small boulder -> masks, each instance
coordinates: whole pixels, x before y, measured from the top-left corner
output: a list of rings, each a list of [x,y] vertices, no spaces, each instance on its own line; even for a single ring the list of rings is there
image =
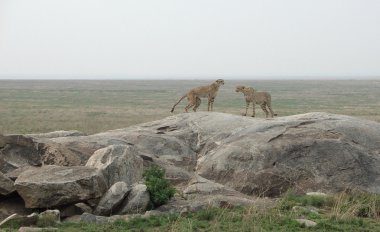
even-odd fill
[[[296,221],[300,224],[305,226],[306,227],[314,227],[318,224],[316,222],[306,219],[296,219]]]
[[[27,137],[22,135],[13,135],[5,136],[0,134],[0,154],[1,152],[0,161],[0,171],[5,174],[18,168],[24,166],[28,165],[33,166],[41,166],[42,164],[41,157],[35,144],[32,138]]]
[[[101,224],[107,224],[112,223],[118,220],[126,220],[128,219],[124,216],[120,215],[116,215],[109,217],[103,216],[99,216],[87,213],[83,213],[77,221],[78,222],[84,223]]]
[[[37,225],[40,226],[45,227],[50,226],[54,226],[59,223],[60,223],[60,211],[58,210],[46,210],[38,215]]]
[[[92,213],[92,208],[88,205],[84,203],[80,203],[82,202],[75,204],[74,206],[78,208],[84,213]]]
[[[79,166],[71,167],[65,167],[50,165],[39,168],[35,168],[29,169],[19,175],[15,183],[16,189],[20,196],[24,199],[26,208],[48,208],[78,202],[89,199],[100,198],[107,189],[107,185],[103,176],[96,168]]]
[[[111,187],[105,194],[101,199],[99,203],[94,212],[94,214],[99,215],[107,216],[113,213],[114,211],[121,203],[129,193],[131,190],[127,185],[125,182],[116,182],[116,183],[111,186]]]
[[[326,197],[327,197],[327,194],[326,194],[322,192],[309,192],[307,193],[306,194],[306,195],[311,196]]]
[[[14,184],[14,182],[10,179],[5,176],[1,171],[0,173],[0,196],[3,195],[7,195],[15,191]]]
[[[150,197],[149,193],[145,184],[138,184],[133,186],[131,191],[128,196],[124,201],[120,209],[119,214],[127,214],[142,213],[146,211],[150,202]]]
[[[110,146],[100,149],[94,152],[94,153],[87,162],[86,166],[89,167],[97,168],[101,170],[106,179],[108,186],[112,186],[115,183],[121,181],[125,182],[127,185],[131,185],[137,182],[142,179],[143,165],[143,159],[138,155],[136,150],[133,146],[129,145],[110,145]]]

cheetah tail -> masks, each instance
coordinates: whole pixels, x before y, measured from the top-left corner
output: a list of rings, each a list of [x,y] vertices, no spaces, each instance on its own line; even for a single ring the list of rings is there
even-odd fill
[[[183,95],[185,96],[182,96],[178,102],[172,107],[171,112],[172,113],[173,113],[176,106],[177,105],[188,95]]]

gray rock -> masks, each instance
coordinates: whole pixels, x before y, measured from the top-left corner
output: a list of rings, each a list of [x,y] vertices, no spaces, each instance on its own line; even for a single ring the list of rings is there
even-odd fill
[[[278,118],[271,120],[251,119],[251,125],[238,128],[225,134],[219,133],[207,141],[202,152],[203,156],[198,159],[197,173],[206,178],[233,188],[244,193],[262,196],[278,196],[289,188],[294,187],[303,192],[321,190],[333,192],[341,191],[348,188],[356,188],[366,191],[380,193],[380,134],[380,123],[358,119],[352,117],[322,113],[309,113],[307,114]]]
[[[49,133],[31,134],[27,134],[27,136],[35,138],[54,138],[63,137],[80,136],[86,136],[86,134],[82,132],[76,130],[72,130],[68,131],[60,130],[61,131],[47,132]]]
[[[122,204],[118,213],[119,214],[125,214],[142,213],[146,211],[148,207],[150,200],[150,196],[148,191],[147,190],[147,186],[144,184],[137,184],[133,186],[131,191],[127,197]]]
[[[116,215],[109,217],[101,216],[97,216],[92,214],[86,213],[85,213],[81,215],[78,221],[78,222],[85,223],[104,224],[112,223],[116,221],[117,220],[126,220],[129,219],[124,216],[120,215]]]
[[[238,192],[223,185],[206,179],[200,176],[196,175],[190,180],[190,181],[188,185],[183,192],[185,194],[204,194],[202,195],[211,194],[219,194],[234,195],[232,194],[238,195],[239,193]]]
[[[30,208],[48,208],[78,202],[89,199],[100,198],[107,189],[107,185],[103,176],[96,168],[76,166],[77,167],[63,167],[50,165],[37,168],[29,169],[19,175],[15,183],[16,190],[25,202],[25,207]]]
[[[307,227],[314,227],[318,224],[316,222],[306,219],[296,219],[296,220],[298,223]]]
[[[83,161],[88,159],[96,150],[112,145],[125,145],[132,144],[144,158],[146,162],[158,164],[168,170],[168,176],[180,191],[186,189],[188,181],[195,173],[213,182],[249,195],[276,197],[291,187],[303,193],[319,191],[328,193],[341,191],[350,188],[376,193],[380,193],[380,123],[342,115],[323,113],[312,113],[269,119],[251,118],[215,112],[197,112],[175,115],[161,120],[87,136],[34,139],[37,143],[56,144],[72,152]],[[2,143],[0,138],[0,148]]]
[[[81,203],[76,203],[74,206],[81,210],[83,214],[84,213],[92,213],[93,210],[92,209],[90,206],[84,203],[80,202]]]
[[[97,216],[89,213],[83,213],[80,217],[80,222],[89,223],[95,223],[97,218]],[[100,218],[99,216],[98,218]]]
[[[56,143],[52,142],[45,141],[43,142],[39,141],[41,142],[37,142],[39,146],[39,151],[41,155],[42,160],[45,165],[71,166],[80,166],[84,165],[88,158],[87,156],[83,156],[82,153],[81,153],[76,150],[71,148],[71,147]]]
[[[18,167],[18,168],[11,171],[5,174],[5,176],[13,181],[15,181],[21,173],[25,171],[30,168],[33,168],[33,166],[21,166],[23,167]]]
[[[16,169],[20,167],[27,166],[42,166],[41,156],[32,138],[27,137],[22,135],[11,135],[5,136],[0,134],[0,171],[5,174]]]
[[[100,134],[91,135],[87,136],[78,136],[60,137],[48,139],[34,139],[39,143],[44,145],[49,148],[49,151],[44,151],[44,156],[47,157],[52,156],[53,158],[56,156],[65,158],[70,154],[69,161],[74,160],[79,160],[81,163],[67,164],[71,166],[85,165],[88,160],[93,154],[97,150],[112,145],[128,145],[128,142],[118,137],[117,138],[115,134],[111,133],[104,136]]]
[[[45,226],[53,226],[59,223],[60,223],[60,211],[58,210],[46,210],[38,215],[37,225],[38,223],[42,224]]]
[[[5,176],[1,171],[0,174],[0,196],[3,195],[7,195],[15,191],[14,182],[10,179]]]
[[[166,179],[171,183],[174,185],[187,185],[191,179],[192,179],[193,175],[192,171],[187,171],[186,169],[172,165],[173,164],[162,164],[158,161],[156,161],[153,163],[159,166],[165,170],[165,179]]]
[[[0,157],[0,171],[6,174],[18,168],[21,168],[25,166],[40,166],[43,164],[54,165],[71,166],[84,165],[90,155],[87,156],[76,148],[53,142],[53,139],[48,139],[49,135],[45,137],[37,135],[30,135],[26,136],[22,135],[10,135],[6,136],[0,135],[0,150],[2,155]]]
[[[115,210],[122,202],[129,193],[131,190],[127,185],[125,182],[116,182],[116,183],[112,185],[110,189],[104,194],[94,212],[94,214],[99,215],[108,216],[115,212]]]
[[[128,145],[113,145],[97,150],[89,159],[86,164],[87,167],[92,167],[101,170],[106,179],[108,186],[112,186],[115,183],[121,181],[125,182],[127,185],[131,185],[137,182],[142,179],[143,166],[143,162],[142,158],[138,156],[136,149],[132,146]]]

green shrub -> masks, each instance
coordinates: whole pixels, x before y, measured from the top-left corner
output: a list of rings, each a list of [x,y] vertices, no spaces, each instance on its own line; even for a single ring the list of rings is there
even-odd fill
[[[174,197],[175,191],[175,190],[171,185],[168,180],[164,179],[165,170],[157,166],[153,166],[148,169],[144,171],[143,175],[147,189],[150,195],[151,202],[153,207],[154,208],[158,207],[168,202],[170,198]]]

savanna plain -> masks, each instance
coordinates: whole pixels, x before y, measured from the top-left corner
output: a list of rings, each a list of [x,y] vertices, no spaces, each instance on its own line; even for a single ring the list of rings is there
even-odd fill
[[[21,134],[49,132],[59,130],[77,130],[90,134],[129,126],[160,119],[172,115],[171,108],[187,91],[195,87],[210,84],[215,80],[42,80],[0,80],[0,134]],[[246,208],[220,209],[212,208],[186,215],[171,214],[142,218],[138,217],[126,222],[118,221],[112,224],[103,225],[63,223],[57,227],[59,231],[380,231],[380,196],[375,194],[361,193],[342,193],[326,197],[315,197],[300,195],[289,191],[276,201],[275,206],[267,209]],[[242,94],[234,92],[237,85],[243,85],[252,87],[259,91],[271,92],[273,110],[279,117],[317,111],[348,115],[380,122],[380,80],[231,80],[225,80],[225,85],[221,87],[214,103],[214,111],[239,115],[245,111],[245,102]],[[317,226],[309,228],[296,222],[295,219],[300,217],[318,222]],[[174,114],[182,113],[187,102],[185,98],[175,109]],[[207,111],[207,100],[203,98],[199,111]],[[256,117],[265,117],[260,107],[256,105]],[[294,206],[300,207],[298,211],[294,211]],[[11,227],[5,231],[14,231]]]
[[[215,80],[95,80],[0,80],[0,133],[4,134],[49,132],[57,130],[77,130],[90,134],[108,130],[127,127],[136,124],[160,119],[172,115],[170,111],[172,106],[190,89],[199,86],[210,84]],[[245,103],[242,93],[235,93],[235,86],[240,85],[250,86],[259,91],[267,91],[271,93],[273,110],[280,116],[322,111],[332,113],[350,115],[380,122],[380,80],[282,80],[265,81],[261,80],[226,80],[225,85],[221,87],[214,103],[214,111],[240,115],[245,110]],[[182,113],[187,102],[185,98],[176,108],[174,113]],[[198,111],[207,111],[207,100],[202,98],[202,103]],[[265,117],[260,107],[256,105],[256,117]]]

